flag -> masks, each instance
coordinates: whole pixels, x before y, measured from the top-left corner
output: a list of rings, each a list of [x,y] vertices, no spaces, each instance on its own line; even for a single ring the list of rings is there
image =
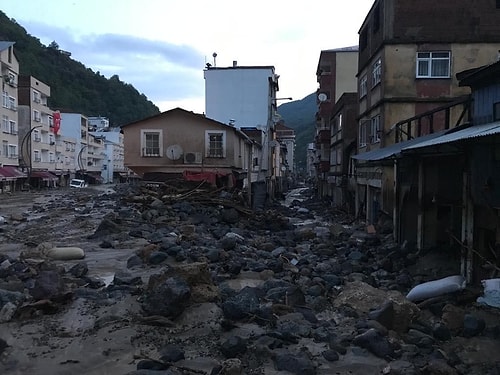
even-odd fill
[[[60,113],[61,112],[57,111],[53,113],[53,131],[55,135],[57,135],[60,129],[61,122],[61,118]]]

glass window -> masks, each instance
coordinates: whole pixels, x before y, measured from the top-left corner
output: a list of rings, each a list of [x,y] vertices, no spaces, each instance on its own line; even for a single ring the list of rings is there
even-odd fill
[[[450,52],[418,52],[417,55],[416,78],[450,78]]]
[[[208,138],[209,136],[209,147],[208,156],[211,157],[223,157],[223,134],[221,133],[209,133]]]
[[[380,142],[380,115],[377,115],[371,119],[370,139],[371,143],[375,143]]]
[[[152,131],[142,130],[142,143],[143,151],[142,156],[149,157],[157,157],[161,156],[161,133],[158,131]]]
[[[382,70],[381,63],[381,59],[379,59],[373,64],[372,77],[372,88],[374,87],[381,82],[381,75],[382,73],[381,68]]]
[[[367,76],[365,75],[360,79],[359,96],[361,99],[367,95]]]

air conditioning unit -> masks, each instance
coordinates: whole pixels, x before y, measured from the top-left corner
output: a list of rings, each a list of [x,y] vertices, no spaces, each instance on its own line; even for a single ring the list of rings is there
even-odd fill
[[[184,155],[184,163],[187,164],[201,164],[202,162],[202,153],[200,152],[186,152]]]

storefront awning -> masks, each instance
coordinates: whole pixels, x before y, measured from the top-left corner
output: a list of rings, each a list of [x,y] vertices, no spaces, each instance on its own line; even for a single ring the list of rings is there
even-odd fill
[[[39,178],[43,180],[44,181],[49,181],[58,180],[58,177],[47,171],[34,171],[29,175],[33,178]]]
[[[0,167],[0,176],[7,180],[14,180],[20,178],[25,178],[27,177],[25,173],[21,171],[17,168],[13,166],[2,166],[4,167]]]
[[[446,134],[439,137],[415,144],[405,148],[403,151],[419,149],[426,147],[434,146],[468,139],[475,138],[500,134],[500,122],[495,122],[486,124],[471,126],[467,128],[453,132],[449,130]]]
[[[406,149],[411,146],[415,146],[419,145],[424,142],[435,139],[441,136],[446,133],[446,130],[426,135],[406,141],[405,141],[390,145],[389,146],[359,154],[353,156],[354,159],[367,162],[385,160],[383,159],[397,158],[401,156],[402,151]]]

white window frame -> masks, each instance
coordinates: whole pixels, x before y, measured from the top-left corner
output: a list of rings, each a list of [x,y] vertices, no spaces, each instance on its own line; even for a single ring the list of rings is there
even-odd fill
[[[39,150],[33,150],[33,161],[36,162],[41,162],[42,158],[41,160],[41,154]]]
[[[380,84],[381,80],[382,72],[382,67],[381,60],[379,57],[374,63],[372,67],[372,89],[379,84]]]
[[[9,146],[8,141],[4,141],[6,140],[2,141],[2,154],[6,157],[8,157],[9,150]]]
[[[2,105],[4,108],[8,108],[10,107],[9,96],[8,92],[4,91],[3,90],[2,97]]]
[[[33,121],[37,122],[41,122],[41,116],[40,111],[36,110],[33,110]]]
[[[362,98],[366,96],[367,94],[367,76],[366,74],[361,77],[359,87],[359,97]]]
[[[33,102],[37,103],[41,103],[41,96],[40,92],[39,92],[35,90],[33,90]]]
[[[18,130],[16,122],[13,120],[9,120],[9,130],[10,134],[16,135],[18,134]]]
[[[5,133],[9,133],[9,117],[6,115],[2,115],[2,131]]]
[[[163,157],[163,133],[162,129],[141,129],[141,157]],[[147,148],[152,148],[148,151],[154,151],[152,146],[147,147],[146,139],[150,135],[156,135],[158,138],[158,153],[152,152],[148,152]]]
[[[9,96],[9,104],[8,108],[10,108],[12,110],[17,111],[16,100],[16,98],[11,96]]]
[[[374,144],[380,142],[380,115],[377,115],[372,118],[370,122],[370,143]]]
[[[9,144],[8,147],[8,158],[12,159],[16,159],[18,158],[18,154],[17,149],[18,151],[18,146],[14,144]]]
[[[226,131],[222,130],[205,130],[205,157],[210,158],[226,158]],[[211,149],[211,142],[214,142],[209,138],[213,135],[214,136],[218,136],[218,135],[222,136],[221,142],[221,146],[222,150],[219,152],[215,152],[215,150]]]
[[[41,135],[39,130],[33,130],[33,138],[35,142],[40,142],[41,140]]]
[[[437,79],[450,78],[451,68],[451,51],[421,51],[417,52],[416,63],[416,78],[430,78]],[[441,63],[446,62],[446,74],[437,74],[435,69],[435,64]]]

